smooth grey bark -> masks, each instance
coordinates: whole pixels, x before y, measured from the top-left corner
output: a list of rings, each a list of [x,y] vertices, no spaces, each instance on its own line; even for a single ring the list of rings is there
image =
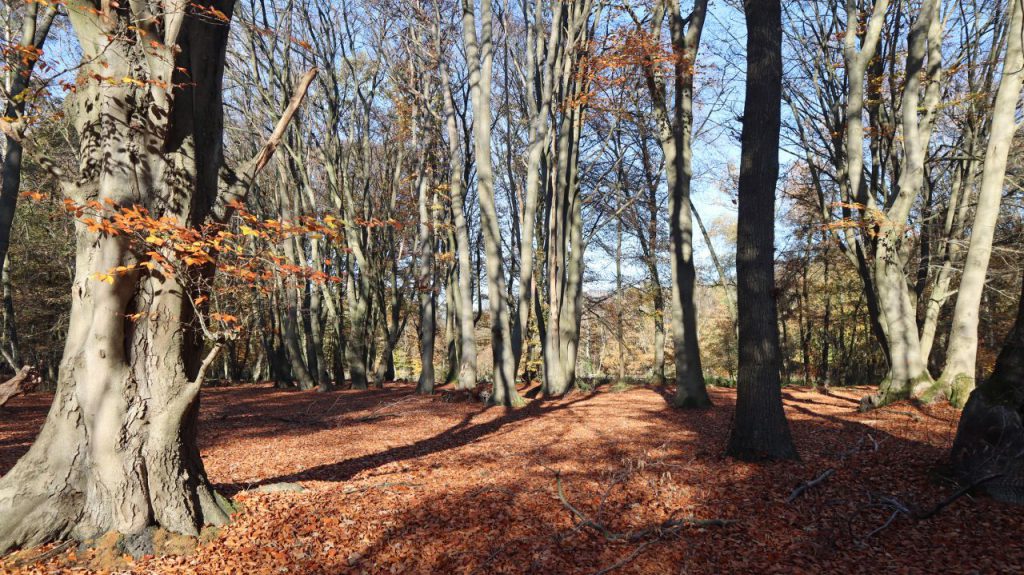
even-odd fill
[[[288,278],[279,278],[278,287],[283,303],[281,322],[283,328],[282,337],[287,355],[291,374],[295,381],[295,385],[303,390],[309,390],[316,386],[301,345],[299,330],[300,287],[296,285]],[[289,179],[286,164],[288,160],[281,156],[278,165],[279,170],[278,197],[281,221],[294,221],[294,210],[287,190]],[[300,251],[296,245],[297,239],[293,237],[286,237],[283,242],[283,249],[286,259],[293,265],[302,265]]]
[[[665,348],[666,333],[664,324],[665,312],[664,292],[658,267],[658,248],[660,244],[658,225],[658,215],[660,211],[658,200],[658,190],[661,179],[655,174],[659,170],[654,167],[646,145],[641,145],[641,156],[645,179],[644,194],[646,217],[646,230],[638,230],[636,236],[639,241],[649,275],[648,290],[652,299],[653,307],[654,341],[654,360],[651,370],[652,384],[661,386],[664,382]],[[640,141],[645,142],[646,138]]]
[[[37,52],[41,54],[58,10],[57,4],[50,5],[40,15],[40,4],[34,2],[25,4],[23,9],[21,35],[18,47],[16,62],[9,72],[8,93],[4,116],[5,150],[2,167],[2,182],[0,186],[0,278],[2,278],[4,307],[3,326],[6,347],[3,351],[3,357],[16,372],[21,367],[14,305],[11,291],[10,260],[8,256],[12,228],[21,186],[21,176],[23,149],[21,139],[24,135],[24,127],[19,119],[24,114],[28,99],[28,89],[38,58],[31,56]]]
[[[524,404],[515,387],[515,360],[512,353],[509,310],[505,295],[507,290],[503,267],[501,236],[494,194],[494,176],[491,155],[491,85],[494,53],[493,40],[493,20],[491,0],[481,0],[479,19],[475,15],[473,0],[462,0],[463,40],[466,54],[473,112],[473,131],[475,162],[477,169],[477,192],[479,203],[485,264],[488,281],[488,298],[492,339],[493,369],[493,390],[489,403],[513,407]],[[476,28],[478,19],[480,24],[479,34]]]
[[[932,379],[922,358],[916,310],[907,281],[904,257],[906,222],[923,186],[926,155],[931,135],[931,118],[938,101],[938,76],[941,72],[941,24],[936,0],[925,0],[910,29],[900,124],[902,128],[904,159],[895,193],[887,197],[886,205],[879,207],[871,195],[867,196],[864,214],[876,233],[873,271],[880,309],[886,328],[890,362],[889,372],[876,394],[864,399],[864,406],[883,405],[899,399],[919,396],[931,387]],[[931,81],[928,86],[925,102],[921,102],[921,72],[926,72]],[[851,165],[850,178],[854,177]]]
[[[546,208],[546,251],[544,263],[547,269],[546,285],[548,310],[543,340],[544,376],[542,388],[547,396],[561,396],[574,386],[580,334],[583,261],[586,246],[583,238],[582,199],[580,195],[579,154],[585,107],[576,103],[589,87],[589,81],[575,77],[590,40],[593,5],[590,0],[578,0],[561,3],[552,18],[553,29],[550,36],[547,72],[552,76],[551,103],[537,105],[539,113],[552,108],[552,128],[538,129],[538,134],[551,133],[553,139],[546,172],[553,175]]]
[[[13,287],[11,283],[11,273],[8,257],[0,275],[0,285],[2,285],[3,309],[3,347],[0,351],[11,368],[16,371],[22,368],[16,321],[16,312],[13,299]]]
[[[472,288],[473,274],[468,225],[465,213],[465,187],[463,178],[465,163],[462,151],[461,133],[458,127],[450,77],[447,65],[442,65],[442,86],[450,165],[449,186],[454,224],[457,265],[457,303],[455,307],[459,326],[459,356],[458,389],[471,389],[475,387],[477,378],[477,357],[473,315]]]
[[[1020,0],[1008,0],[1009,23],[1006,51],[993,109],[990,132],[970,240],[955,306],[947,351],[947,363],[935,389],[931,390],[933,397],[948,397],[952,404],[959,407],[965,403],[975,385],[980,305],[1001,205],[1009,153],[1017,127],[1015,115],[1024,82],[1024,55],[1021,36],[1024,32],[1024,11],[1020,6]]]
[[[535,232],[541,190],[547,180],[548,152],[550,145],[550,118],[554,88],[556,58],[560,55],[559,46],[564,44],[562,18],[567,11],[568,3],[560,5],[557,16],[551,18],[550,29],[545,39],[543,25],[544,3],[536,0],[532,20],[527,27],[526,57],[526,85],[529,119],[527,161],[527,176],[523,209],[519,259],[520,263],[519,294],[517,313],[512,326],[512,351],[515,358],[516,371],[521,360],[524,340],[536,294],[536,280],[534,276]]]
[[[435,383],[434,364],[433,366],[436,328],[435,289],[433,220],[431,212],[433,201],[433,183],[424,159],[421,163],[418,186],[418,264],[416,285],[419,296],[420,328],[419,338],[420,345],[421,370],[416,392],[429,395],[433,393]]]
[[[798,459],[782,404],[780,373],[782,366],[779,342],[774,266],[774,237],[775,195],[779,172],[779,138],[781,125],[782,37],[781,8],[779,0],[746,0],[743,5],[747,26],[747,76],[741,140],[741,161],[738,187],[737,282],[737,299],[739,318],[739,351],[736,412],[727,449],[728,455],[745,460]]]
[[[116,266],[139,264],[146,255],[135,253],[124,237],[99,234],[79,220],[70,324],[54,403],[33,446],[0,481],[0,553],[62,537],[88,538],[111,530],[134,535],[152,525],[194,536],[204,524],[223,524],[229,519],[223,498],[216,496],[206,477],[196,441],[200,384],[222,345],[218,344],[203,358],[203,338],[191,300],[199,288],[177,276],[144,273],[137,268],[106,283],[93,277]],[[82,2],[67,5],[82,50],[84,74],[149,79],[139,84],[86,82],[75,92],[76,128],[80,136],[80,168],[76,183],[62,182],[64,194],[79,204],[91,199],[123,206],[141,204],[154,216],[171,218],[181,226],[198,227],[211,220],[226,222],[233,201],[243,200],[257,173],[267,164],[301,98],[295,99],[260,153],[236,172],[223,166],[222,80],[229,26],[179,10],[162,11],[155,17],[145,2],[131,2],[130,11]],[[198,4],[231,17],[234,0],[217,0]],[[126,316],[136,310],[149,312],[135,323]],[[308,74],[299,93],[304,93],[312,76]],[[182,84],[178,69],[190,79]],[[213,269],[197,272],[211,277]]]
[[[671,322],[673,337],[676,389],[674,405],[683,408],[698,408],[710,406],[711,402],[706,390],[701,363],[694,298],[696,273],[693,258],[693,235],[690,191],[692,174],[693,84],[693,64],[696,58],[707,10],[707,0],[696,0],[691,14],[684,20],[678,0],[661,0],[656,6],[652,21],[652,34],[660,39],[662,24],[668,19],[675,68],[674,81],[675,102],[670,113],[667,102],[667,93],[664,80],[658,73],[654,61],[643,67],[660,134],[660,141],[665,161],[666,183],[669,189],[669,225],[672,311]]]

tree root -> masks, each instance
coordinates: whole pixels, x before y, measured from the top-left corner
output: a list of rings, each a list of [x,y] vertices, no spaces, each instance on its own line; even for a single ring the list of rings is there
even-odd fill
[[[17,559],[11,564],[12,567],[17,568],[46,561],[59,555],[76,544],[75,540],[68,540],[61,543],[49,550],[40,554],[28,557]]]
[[[4,405],[12,398],[18,395],[31,391],[41,382],[41,378],[32,366],[24,366],[10,379],[0,384],[0,408]]]

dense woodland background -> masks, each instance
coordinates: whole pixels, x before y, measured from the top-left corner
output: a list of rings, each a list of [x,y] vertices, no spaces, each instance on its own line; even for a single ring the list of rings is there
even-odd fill
[[[372,382],[417,377],[421,370],[419,296],[426,289],[437,302],[433,360],[440,382],[457,377],[457,263],[443,102],[442,72],[450,85],[462,160],[473,316],[481,378],[491,373],[483,242],[476,194],[470,97],[456,9],[444,8],[438,22],[430,5],[242,3],[232,33],[225,80],[227,152],[239,156],[260,144],[297,78],[311,66],[328,66],[311,88],[308,105],[288,130],[286,150],[255,191],[249,210],[265,220],[336,214],[344,202],[336,177],[354,189],[354,217],[392,223],[363,231],[368,273],[365,337],[352,338],[351,289],[347,281],[285,286],[278,281],[217,293],[216,307],[239,318],[243,328],[210,375],[224,381],[277,381],[282,385],[344,380],[346,344],[361,339]],[[663,319],[670,277],[664,160],[638,51],[657,49],[636,39],[650,15],[637,8],[607,8],[590,17],[585,59],[593,65],[579,90],[579,190],[584,242],[577,372],[583,378],[652,377],[662,360],[672,372],[671,317]],[[841,59],[844,8],[828,2],[786,6],[783,172],[777,214],[776,272],[785,381],[807,385],[877,384],[887,374],[886,354],[873,334],[872,313],[848,245],[858,217],[841,185],[842,107],[846,82]],[[962,261],[965,254],[1007,25],[1001,3],[942,4],[942,43],[924,185],[907,217],[903,264],[920,328],[934,331],[927,365],[936,378],[943,368]],[[698,326],[705,378],[723,385],[735,380],[735,189],[743,75],[740,11],[728,3],[714,3],[695,71],[693,175]],[[58,202],[22,202],[17,207],[4,282],[3,358],[10,370],[27,363],[40,367],[54,386],[68,320],[74,249],[73,226]],[[526,41],[535,16],[516,3],[499,6],[494,20],[493,171],[508,300],[517,305],[531,111]],[[865,140],[873,194],[885,194],[904,166],[898,122],[907,36],[919,6],[899,3],[887,12],[876,60],[867,81],[878,93]],[[979,322],[978,377],[989,372],[1017,308],[1022,211],[1017,188],[1022,156],[1014,146]],[[76,157],[75,110],[62,84],[74,83],[74,53],[50,54],[71,47],[66,22],[58,15],[44,72],[33,76],[31,107],[39,122],[32,143],[71,167]],[[266,248],[295,265],[312,266],[339,278],[362,273],[346,241],[330,242],[304,236]],[[437,255],[424,288],[417,275],[417,177],[429,170],[430,250]],[[24,168],[22,189],[48,192],[53,183],[30,156]],[[5,43],[17,43],[22,3],[5,4]],[[536,327],[532,327],[524,365],[535,374],[541,362]],[[18,52],[9,48],[8,87],[17,68]],[[537,247],[546,245],[546,226],[533,226]],[[538,290],[545,291],[546,274],[538,273]]]
[[[605,391],[658,391],[672,409],[709,408],[716,438],[736,397],[726,452],[742,461],[799,460],[787,419],[799,413],[840,424],[843,441],[870,442],[853,412],[910,406],[935,420],[900,435],[887,410],[877,416],[914,463],[950,449],[943,480],[959,489],[930,511],[872,495],[868,508],[893,512],[878,533],[899,517],[922,522],[973,490],[984,488],[1001,501],[1024,502],[1024,309],[1022,303],[1024,141],[1017,136],[1024,71],[1024,3],[1020,0],[713,1],[654,1],[248,0],[6,0],[0,18],[4,70],[3,167],[0,200],[0,371],[9,373],[0,405],[38,381],[54,403],[34,445],[0,482],[0,552],[70,537],[88,542],[115,531],[134,556],[150,527],[198,538],[207,525],[225,525],[237,510],[228,496],[244,490],[219,469],[207,476],[199,425],[202,393],[268,394],[287,415],[260,414],[299,426],[331,427],[337,402],[360,402],[389,387],[448,402],[467,400],[507,408],[481,436],[535,412],[566,410]],[[576,527],[640,546],[618,569],[683,527],[729,527],[733,520],[703,519],[617,534],[570,505],[556,470],[557,497]],[[324,413],[295,415],[289,389],[337,394]],[[349,466],[314,458],[319,466],[276,479],[328,482]],[[459,450],[471,413],[439,442]],[[809,458],[818,464],[839,446],[812,443]],[[966,405],[957,435],[926,437],[955,422]],[[690,426],[700,414],[663,416]],[[41,415],[30,401],[25,421]]]

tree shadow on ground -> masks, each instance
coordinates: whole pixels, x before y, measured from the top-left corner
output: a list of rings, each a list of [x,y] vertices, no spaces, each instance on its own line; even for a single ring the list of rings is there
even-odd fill
[[[320,481],[343,482],[363,471],[375,468],[385,464],[400,462],[458,448],[485,438],[511,424],[540,417],[555,412],[567,410],[591,398],[595,394],[576,394],[570,399],[555,401],[536,400],[519,409],[487,408],[491,410],[503,410],[503,414],[491,420],[473,424],[474,419],[488,409],[481,407],[464,415],[458,423],[436,435],[418,440],[413,443],[336,462],[312,467],[298,472],[267,478],[254,483],[217,485],[217,489],[227,494],[234,494],[241,490],[273,483],[305,481]]]
[[[478,403],[451,404],[412,394],[410,386],[322,395],[249,387],[205,392],[202,422],[204,456],[212,461],[253,457],[251,449],[278,434],[286,435],[291,450],[277,456],[302,462],[296,471],[259,473],[262,461],[253,462],[255,482],[224,481],[223,464],[211,476],[226,493],[278,481],[304,482],[310,490],[300,493],[240,495],[248,510],[226,528],[225,537],[195,558],[209,552],[231,566],[288,567],[292,573],[452,573],[593,573],[629,558],[615,573],[685,572],[690,573],[932,571],[970,571],[978,557],[995,558],[981,572],[1011,571],[1024,562],[1024,550],[1007,545],[1003,534],[1019,531],[1019,512],[986,500],[961,500],[929,521],[915,522],[900,516],[883,535],[865,539],[864,535],[885,522],[887,511],[869,506],[885,494],[913,506],[927,506],[947,496],[953,488],[933,480],[930,470],[945,457],[948,441],[939,434],[956,423],[941,412],[916,419],[899,414],[907,406],[861,414],[847,396],[820,396],[798,390],[783,391],[792,431],[803,461],[756,465],[740,463],[723,455],[735,404],[735,390],[711,388],[715,408],[695,411],[675,410],[665,405],[666,389],[636,387],[623,392],[603,391],[532,403],[518,410],[485,409]],[[617,540],[581,524],[556,493],[557,476],[569,503],[614,535],[648,529],[675,515],[738,520],[727,527],[690,528],[633,541]],[[791,503],[785,502],[795,487],[831,468],[835,474]],[[375,409],[396,402],[403,415],[397,419],[372,418]]]
[[[312,483],[310,492],[290,495],[246,495],[291,510],[280,522],[309,521],[320,536],[313,542],[300,539],[303,572],[516,573],[593,573],[629,558],[616,572],[740,573],[777,571],[860,572],[899,570],[949,571],[969,564],[969,557],[1001,551],[986,529],[963,529],[982,521],[1005,527],[1018,519],[985,501],[961,501],[927,523],[898,518],[887,536],[859,539],[886,520],[886,514],[867,507],[881,495],[890,495],[909,505],[927,506],[949,494],[951,487],[933,482],[928,470],[944,457],[946,446],[927,437],[934,423],[889,413],[859,414],[849,401],[831,401],[796,391],[786,391],[787,414],[803,461],[750,465],[723,456],[735,399],[734,390],[711,389],[715,407],[692,412],[666,408],[656,388],[636,388],[622,393],[604,392],[541,402],[476,423],[488,412],[467,404],[451,426],[401,447],[389,448],[264,479],[260,482],[301,481]],[[613,537],[658,526],[672,515],[738,520],[727,527],[689,528],[630,541]],[[835,475],[789,504],[785,501],[800,482],[813,479],[831,467]],[[556,477],[561,479],[566,500],[608,532],[584,526],[557,494]],[[907,552],[905,541],[927,541],[918,553]],[[1024,551],[1009,554],[1005,562],[1024,560]]]

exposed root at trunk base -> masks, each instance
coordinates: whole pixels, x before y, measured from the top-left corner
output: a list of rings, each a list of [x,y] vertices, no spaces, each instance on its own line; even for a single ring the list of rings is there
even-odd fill
[[[226,524],[237,510],[232,502],[212,489],[205,481],[193,486],[178,484],[173,493],[165,492],[147,502],[152,510],[131,508],[135,516],[115,516],[115,511],[123,509],[108,510],[105,506],[123,504],[128,501],[127,494],[117,501],[104,498],[89,500],[86,489],[81,488],[83,476],[80,467],[74,464],[60,472],[52,465],[46,466],[33,465],[31,451],[0,483],[0,555],[14,548],[32,548],[55,541],[72,540],[97,545],[105,533],[116,532],[118,528],[97,523],[95,517],[104,517],[111,521],[122,521],[121,526],[129,525],[139,518],[144,526],[139,530],[120,528],[126,532],[122,537],[130,549],[124,552],[134,556],[155,553],[143,552],[134,553],[131,549],[147,549],[153,545],[146,542],[158,533],[168,534],[155,539],[158,548],[166,547],[178,537],[196,538],[209,528]],[[168,514],[169,518],[177,520],[174,524],[155,524],[163,510],[156,509],[159,501],[169,501],[177,498],[191,499],[196,503],[192,512],[184,516]]]
[[[900,384],[895,384],[889,377],[882,381],[877,393],[863,397],[860,402],[859,410],[863,412],[882,407],[906,399],[912,399],[926,404],[935,401],[936,394],[940,392],[939,387],[940,383],[933,380],[929,374],[925,373]]]
[[[76,537],[73,533],[59,545],[40,553],[33,547],[28,547],[9,556],[2,566],[19,568],[52,560],[68,552],[63,562],[62,568],[85,567],[91,570],[110,571],[129,568],[131,560],[139,560],[148,557],[193,555],[200,545],[214,541],[218,536],[220,527],[206,526],[196,536],[177,533],[155,526],[150,526],[138,533],[126,534],[110,531],[94,537],[84,538]],[[218,493],[217,498],[223,499]]]

